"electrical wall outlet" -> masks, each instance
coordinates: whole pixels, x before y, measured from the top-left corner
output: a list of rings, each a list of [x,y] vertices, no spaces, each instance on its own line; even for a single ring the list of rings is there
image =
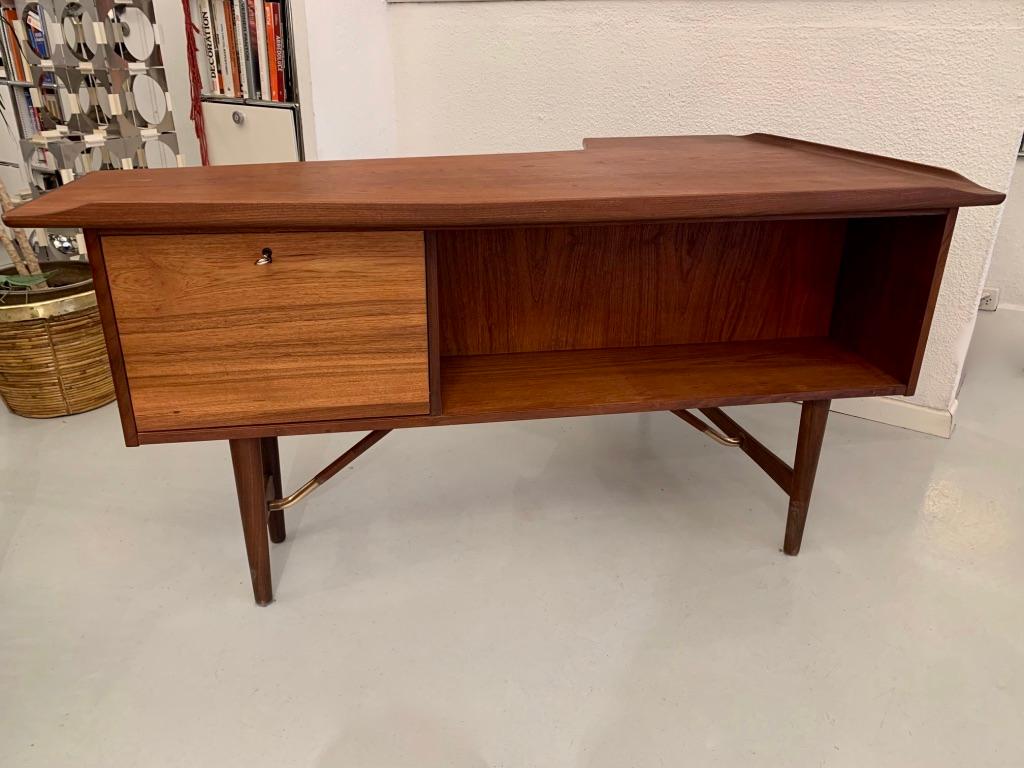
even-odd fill
[[[989,311],[996,311],[999,301],[999,289],[985,287],[982,292],[979,307],[980,310]]]

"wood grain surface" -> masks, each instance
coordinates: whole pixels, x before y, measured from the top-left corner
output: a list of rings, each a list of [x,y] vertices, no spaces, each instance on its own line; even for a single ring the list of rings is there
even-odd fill
[[[111,371],[123,434],[126,446],[131,447],[140,445],[138,438],[119,334],[113,308],[103,255],[101,239],[95,231],[85,230],[84,237],[86,242],[88,258],[92,275],[106,348]]]
[[[600,149],[520,154],[403,158],[145,170],[95,172],[23,205],[3,217],[12,226],[64,226],[120,230],[194,231],[272,229],[420,229],[490,225],[647,221],[919,210],[1000,203],[1005,195],[981,187],[948,170],[778,137],[755,134],[747,136],[696,136],[620,141]]]
[[[811,496],[821,450],[831,401],[825,400],[802,402],[800,426],[793,468],[793,473],[783,550],[787,555],[794,556],[799,554]]]
[[[147,444],[276,435],[280,436],[465,424],[515,420],[756,404],[831,397],[850,397],[903,394],[906,386],[830,339],[793,339],[785,340],[602,350],[583,350],[443,358],[442,367],[444,401],[443,414],[280,423],[272,425],[164,430],[140,433],[140,441]]]
[[[591,227],[502,228],[440,231],[434,235],[438,264],[442,356],[767,339],[828,335],[846,221],[838,218],[793,221],[656,224]]]
[[[285,421],[427,413],[429,406],[423,237],[419,232],[388,233],[149,236],[108,236],[103,239],[103,253],[135,419],[138,431],[275,423]],[[254,263],[266,246],[272,249],[272,263],[260,266]]]
[[[908,383],[908,394],[913,394],[922,362],[956,215],[955,210],[943,215],[862,219],[850,222],[837,295],[831,335],[901,381]]]
[[[261,439],[242,439],[229,442],[244,540],[254,597],[258,605],[269,605],[273,599],[272,577],[269,548],[267,518],[267,505],[261,443]]]
[[[628,348],[446,357],[442,359],[443,415],[451,418],[528,413],[534,416],[659,410],[834,397],[902,394],[906,386],[827,337],[782,340]]]

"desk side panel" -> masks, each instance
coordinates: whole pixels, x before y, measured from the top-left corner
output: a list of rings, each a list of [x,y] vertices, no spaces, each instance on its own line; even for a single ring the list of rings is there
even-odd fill
[[[123,354],[102,251],[102,242],[98,233],[93,230],[86,230],[84,234],[89,262],[91,268],[103,333],[105,340],[124,438],[126,446],[132,447],[140,445],[132,404],[129,384],[125,368]]]
[[[870,362],[907,385],[907,396],[915,391],[958,209],[952,209],[941,215],[880,217],[850,220],[840,272],[831,335]]]

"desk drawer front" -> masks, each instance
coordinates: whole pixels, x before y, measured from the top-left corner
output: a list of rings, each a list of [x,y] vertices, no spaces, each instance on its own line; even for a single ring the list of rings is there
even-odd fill
[[[344,418],[422,414],[429,411],[425,270],[422,232],[316,233],[104,237],[102,247],[136,426],[140,432],[189,428],[270,424]]]

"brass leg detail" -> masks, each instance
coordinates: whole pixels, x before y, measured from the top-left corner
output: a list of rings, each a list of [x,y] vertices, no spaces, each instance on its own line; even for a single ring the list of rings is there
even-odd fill
[[[272,515],[295,504],[328,480],[386,436],[392,430],[374,430],[367,435],[301,487],[287,497],[273,499],[269,504],[269,509]]]
[[[687,410],[673,410],[672,413],[719,444],[729,447],[739,447],[741,443],[740,439],[736,437],[732,437],[717,430],[702,421]]]

